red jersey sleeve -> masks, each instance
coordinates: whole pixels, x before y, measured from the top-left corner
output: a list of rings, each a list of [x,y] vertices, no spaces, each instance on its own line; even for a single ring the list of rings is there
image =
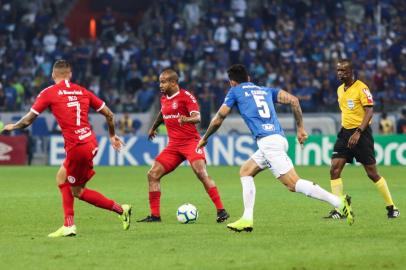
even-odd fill
[[[199,113],[199,106],[196,99],[192,94],[187,91],[185,91],[185,100],[187,111],[189,112],[189,116],[192,112],[196,112]]]
[[[89,96],[90,102],[90,107],[94,109],[94,110],[98,112],[103,109],[104,105],[105,107],[105,102],[95,95],[93,92],[86,90]]]
[[[43,111],[47,109],[50,104],[50,98],[47,91],[46,92],[47,88],[39,93],[33,105],[32,106],[30,111],[36,114],[37,115],[41,114]]]

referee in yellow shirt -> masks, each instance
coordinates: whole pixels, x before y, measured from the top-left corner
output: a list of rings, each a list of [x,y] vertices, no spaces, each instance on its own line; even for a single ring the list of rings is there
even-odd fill
[[[369,178],[372,180],[385,201],[388,218],[396,218],[401,214],[394,204],[388,187],[384,178],[378,174],[375,157],[374,146],[374,141],[370,124],[373,114],[373,98],[367,86],[362,82],[354,78],[352,63],[348,60],[340,60],[337,64],[336,70],[338,79],[342,82],[337,91],[339,105],[341,112],[342,127],[337,136],[336,142],[334,146],[330,170],[331,184],[332,193],[339,196],[343,195],[343,183],[341,177],[341,173],[346,163],[352,163],[354,157],[359,162],[362,164]],[[334,209],[329,214],[327,218],[339,219],[344,218],[338,211]]]

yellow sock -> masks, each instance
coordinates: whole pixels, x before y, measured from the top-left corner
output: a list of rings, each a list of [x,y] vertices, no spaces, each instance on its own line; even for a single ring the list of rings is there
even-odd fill
[[[332,193],[338,196],[342,196],[343,194],[343,185],[341,177],[336,179],[331,179],[331,181],[330,181]]]
[[[384,199],[387,206],[394,205],[392,198],[390,193],[386,182],[384,178],[382,176],[375,184],[378,190],[381,194]]]

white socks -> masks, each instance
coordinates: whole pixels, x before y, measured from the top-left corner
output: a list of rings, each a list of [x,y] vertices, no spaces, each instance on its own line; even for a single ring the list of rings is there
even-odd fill
[[[329,203],[336,208],[342,207],[341,206],[341,199],[337,196],[325,190],[318,185],[307,180],[301,179],[299,179],[296,183],[295,188],[296,192],[298,192],[302,193],[307,196],[320,200],[324,201]]]
[[[243,176],[245,177],[241,177],[241,180],[243,192],[244,212],[242,218],[248,220],[253,220],[253,213],[255,201],[255,197],[256,191],[255,184],[252,176]]]

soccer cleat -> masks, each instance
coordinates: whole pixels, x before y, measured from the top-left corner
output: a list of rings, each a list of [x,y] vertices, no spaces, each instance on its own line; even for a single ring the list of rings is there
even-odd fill
[[[398,209],[393,205],[391,205],[386,207],[387,211],[387,214],[388,218],[396,218],[400,216],[400,212],[399,209]]]
[[[139,222],[161,222],[161,217],[156,217],[158,216],[149,215],[151,216],[147,216],[146,218],[136,221]]]
[[[217,211],[217,217],[216,219],[217,223],[221,223],[227,220],[230,216],[226,210],[225,209],[221,209]]]
[[[128,230],[130,226],[130,221],[132,209],[132,206],[127,204],[123,204],[122,206],[123,212],[122,214],[118,216],[120,220],[121,220],[123,224],[123,228],[124,230]]]
[[[253,222],[252,220],[248,220],[241,218],[240,219],[234,222],[227,225],[227,229],[228,228],[234,231],[239,232],[244,231],[249,232],[253,231]]]
[[[354,223],[354,215],[352,211],[351,204],[351,197],[348,195],[343,195],[345,196],[341,196],[342,204],[341,208],[339,210],[341,215],[343,215],[346,217],[347,221],[348,224],[351,225]]]
[[[54,232],[49,234],[48,237],[52,238],[65,237],[72,236],[76,236],[76,227],[77,226],[73,225],[68,227],[64,226],[60,227],[57,231]]]
[[[328,216],[326,216],[323,218],[330,219],[343,219],[347,218],[338,211],[339,210],[334,209],[330,211]]]

